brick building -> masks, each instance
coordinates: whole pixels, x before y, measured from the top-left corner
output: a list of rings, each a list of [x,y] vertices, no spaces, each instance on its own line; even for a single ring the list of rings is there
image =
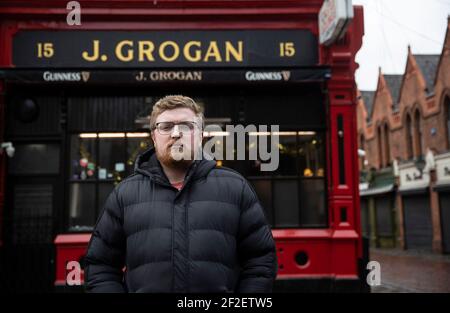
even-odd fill
[[[373,246],[391,246],[398,245],[404,248],[429,249],[438,252],[450,253],[450,64],[450,18],[441,55],[414,55],[409,47],[404,75],[385,75],[380,68],[376,91],[360,91],[357,117],[358,121],[358,147],[366,152],[365,159],[360,161],[361,175],[361,213],[364,232],[370,237]]]

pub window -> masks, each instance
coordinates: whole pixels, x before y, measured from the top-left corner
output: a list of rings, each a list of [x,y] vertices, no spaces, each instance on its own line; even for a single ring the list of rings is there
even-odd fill
[[[92,230],[96,220],[102,209],[107,198],[112,191],[115,185],[128,176],[133,173],[134,166],[134,162],[138,154],[142,152],[150,146],[150,133],[129,133],[84,133],[71,135],[70,160],[70,170],[71,176],[69,182],[69,220],[68,227],[69,231],[87,231]]]
[[[296,175],[298,168],[297,160],[302,152],[304,158],[305,157],[303,149],[301,153],[297,148],[298,144],[298,137],[296,132],[281,132],[279,138],[279,164],[278,168],[275,172],[275,174],[285,176]]]
[[[307,131],[280,131],[279,136],[279,167],[274,171],[260,171],[261,165],[270,161],[253,160],[241,161],[229,161],[225,160],[219,163],[225,166],[234,168],[243,174],[253,186],[265,211],[269,223],[275,228],[294,228],[317,227],[326,227],[325,162],[325,137],[323,132]],[[266,139],[270,146],[270,136]],[[250,141],[246,140],[247,150]],[[269,136],[264,133],[257,136]]]

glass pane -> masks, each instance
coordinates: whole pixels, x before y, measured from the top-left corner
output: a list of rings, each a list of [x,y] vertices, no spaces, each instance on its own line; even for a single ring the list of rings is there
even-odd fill
[[[278,175],[297,175],[297,140],[296,135],[279,135],[279,167],[277,171],[274,172]],[[283,132],[280,133],[283,134]]]
[[[263,206],[265,213],[267,219],[270,224],[273,225],[273,216],[272,199],[271,180],[253,179],[255,180],[250,180],[250,182],[253,186],[257,194],[261,204]]]
[[[248,136],[246,137],[245,142],[245,160],[238,160],[238,150],[241,149],[237,140],[237,135],[231,133],[231,135],[223,137],[222,149],[223,151],[223,161],[218,163],[224,166],[229,167],[237,171],[244,176],[255,176],[255,169],[254,164],[258,168],[256,169],[259,174],[259,170],[258,161],[254,160],[249,160],[249,145]],[[230,136],[234,136],[234,147],[227,147],[227,140],[232,137]],[[233,155],[233,160],[227,160],[227,154]],[[230,148],[230,152],[227,148]]]
[[[115,138],[109,138],[99,137],[99,156],[98,179],[114,179],[118,181],[124,178],[126,174],[125,169],[126,158],[125,157],[125,136],[121,137]]]
[[[253,136],[249,135],[247,138],[247,149],[249,152],[253,150],[258,159],[256,160],[251,159],[249,153],[247,153],[248,161],[246,161],[246,173],[250,176],[269,176],[273,175],[282,176],[293,176],[297,175],[297,140],[295,131],[288,132],[280,132],[278,139],[279,158],[278,167],[272,171],[261,171],[261,164],[275,164],[273,159],[275,156],[275,151],[272,151],[272,136],[259,134],[258,136]],[[260,159],[260,150],[265,154],[264,161]],[[250,140],[257,138],[257,142],[250,142]]]
[[[84,180],[95,179],[96,165],[97,158],[96,153],[95,144],[96,146],[96,138],[83,138],[81,134],[72,135],[71,142],[71,179],[78,180]]]
[[[282,180],[273,180],[274,188],[273,195],[274,199],[275,213],[275,227],[279,228],[286,227],[299,227],[299,214],[298,191],[298,180],[290,180],[284,179]]]
[[[98,197],[97,215],[97,219],[100,213],[101,214],[103,208],[109,195],[110,195],[114,188],[114,184],[112,183],[100,183],[98,186],[99,190]]]
[[[320,134],[310,134],[306,131],[304,135],[300,131],[299,140],[299,165],[300,163],[299,174],[300,176],[311,177],[324,177],[324,162],[325,148],[323,136]]]
[[[55,144],[14,144],[15,152],[13,157],[8,159],[9,169],[9,174],[58,174],[60,165],[59,145]]]
[[[146,150],[151,146],[151,141],[150,137],[128,137],[127,139],[128,143],[127,150],[126,175],[127,176],[131,175],[134,171],[134,164],[137,157],[140,154]]]
[[[301,225],[305,227],[305,226],[309,226],[313,227],[318,226],[326,226],[327,222],[326,220],[325,203],[325,179],[305,179],[300,182],[301,212]]]
[[[69,220],[69,231],[84,231],[91,230],[95,223],[96,214],[95,195],[95,184],[89,183],[74,183],[70,185]]]

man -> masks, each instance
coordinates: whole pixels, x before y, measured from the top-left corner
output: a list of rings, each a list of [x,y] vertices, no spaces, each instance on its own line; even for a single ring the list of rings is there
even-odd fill
[[[150,120],[151,136],[155,146],[138,157],[135,164],[135,172],[117,186],[107,200],[103,212],[95,226],[85,259],[86,263],[85,276],[87,291],[96,292],[271,292],[277,269],[275,246],[271,231],[264,216],[263,210],[254,191],[243,177],[233,170],[217,167],[214,161],[196,157],[201,150],[201,141],[203,133],[203,115],[199,106],[190,98],[182,96],[168,96],[161,99],[154,105]]]

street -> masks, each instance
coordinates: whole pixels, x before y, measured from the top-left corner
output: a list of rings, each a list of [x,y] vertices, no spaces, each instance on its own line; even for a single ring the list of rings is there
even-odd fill
[[[381,266],[381,286],[372,287],[372,292],[377,293],[394,293],[417,292],[450,292],[450,255],[439,255],[429,252],[413,250],[387,249],[370,249],[370,260],[379,262]]]

